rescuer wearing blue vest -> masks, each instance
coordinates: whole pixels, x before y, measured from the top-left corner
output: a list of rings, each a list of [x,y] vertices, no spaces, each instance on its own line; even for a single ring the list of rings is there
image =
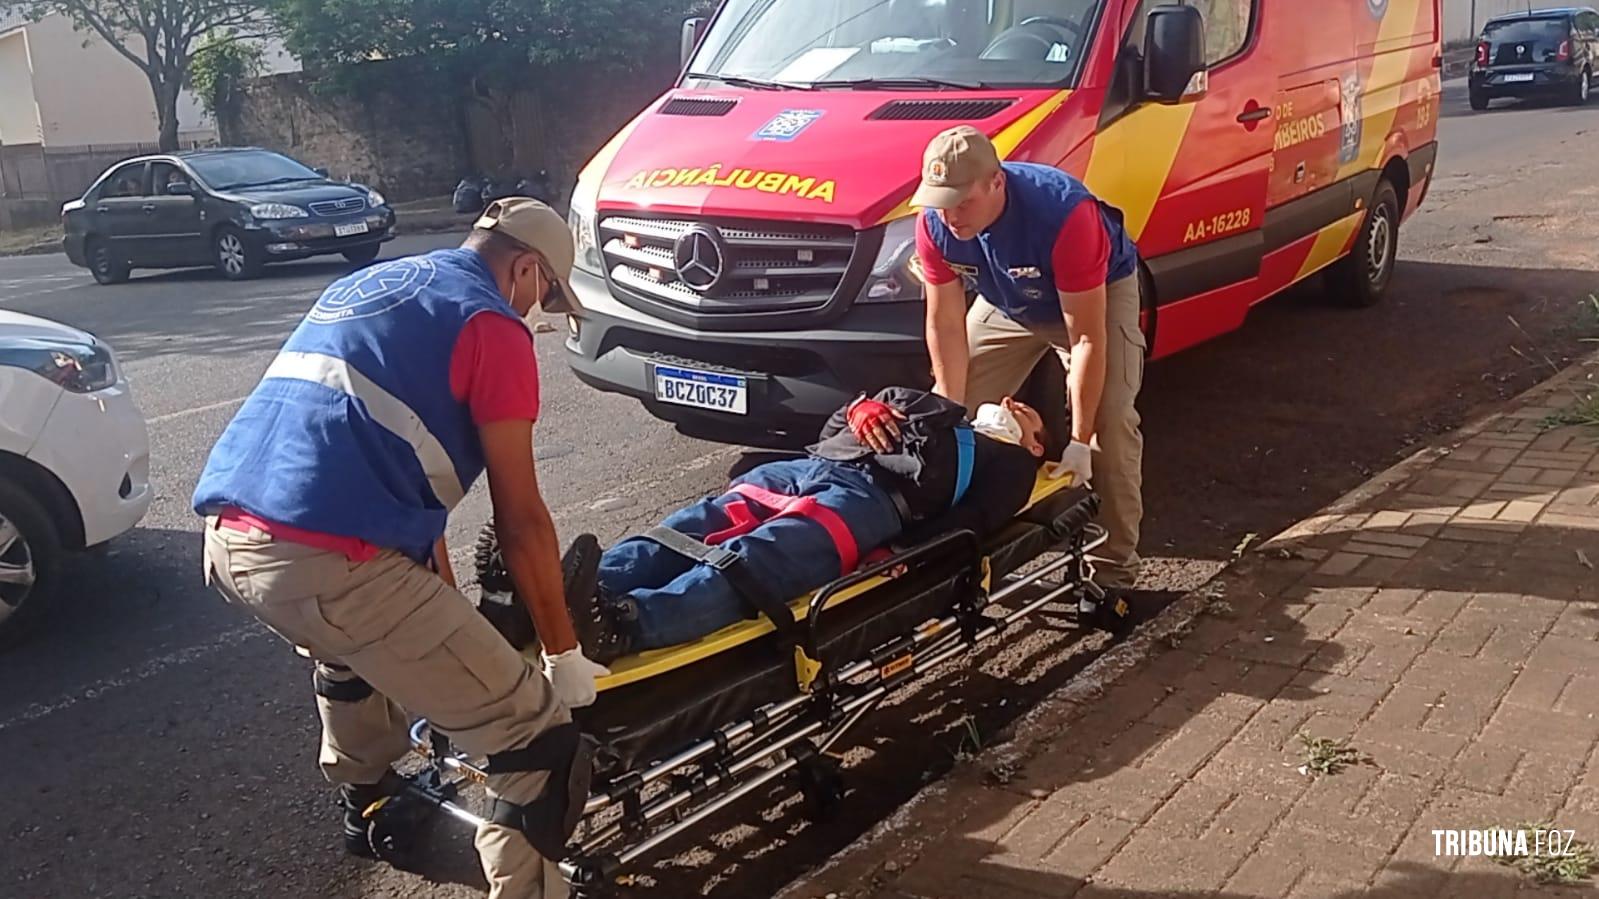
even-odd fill
[[[911,203],[923,209],[919,219],[918,259],[926,288],[928,341],[937,393],[973,408],[1018,392],[1040,359],[1053,349],[1066,369],[1073,440],[1054,471],[1091,484],[1102,499],[1101,517],[1110,537],[1093,560],[1094,578],[1100,586],[1119,591],[1133,587],[1139,571],[1138,542],[1142,515],[1141,474],[1143,440],[1135,404],[1142,380],[1146,344],[1141,328],[1137,250],[1118,211],[1099,200],[1078,180],[1051,166],[1001,162],[991,141],[976,128],[961,126],[937,135],[925,152],[921,184]],[[896,425],[892,416],[861,428],[862,439],[893,440]],[[971,282],[979,295],[968,311],[966,283]]]
[[[422,715],[466,752],[489,759],[490,815],[475,840],[493,899],[539,899],[566,894],[555,862],[565,846],[564,813],[587,800],[587,786],[573,787],[582,744],[568,709],[594,701],[596,676],[608,673],[582,655],[567,612],[556,533],[534,472],[532,429],[537,413],[537,363],[525,316],[536,308],[570,309],[573,244],[564,220],[544,204],[524,197],[492,203],[462,247],[384,262],[348,276],[329,287],[300,324],[213,448],[192,503],[206,519],[205,570],[208,583],[316,660],[313,682],[324,733],[319,763],[344,800],[346,849],[370,856],[364,810],[397,791],[399,779],[389,766],[408,751],[407,713]],[[447,516],[486,468],[498,537],[511,574],[543,641],[544,671],[532,667],[455,588],[443,542]]]

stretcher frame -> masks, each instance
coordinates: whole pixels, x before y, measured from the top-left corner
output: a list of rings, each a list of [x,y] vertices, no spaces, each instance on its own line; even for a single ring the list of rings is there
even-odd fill
[[[951,532],[831,583],[812,595],[795,649],[798,673],[795,696],[765,706],[672,753],[635,763],[624,773],[597,784],[584,806],[582,820],[558,866],[576,898],[601,899],[632,880],[623,871],[637,859],[789,773],[797,772],[810,815],[822,818],[844,796],[838,765],[824,754],[892,694],[918,676],[973,650],[1014,624],[1062,603],[1074,615],[1085,598],[1100,604],[1107,598],[1088,576],[1087,555],[1108,539],[1102,527],[1089,523],[1064,536],[1050,550],[1062,555],[1026,574],[1010,573],[995,590],[981,540],[971,531]],[[852,661],[832,664],[818,650],[818,622],[835,599],[888,576],[895,569],[951,558],[961,553],[959,593],[950,614],[930,621]],[[482,766],[455,750],[421,718],[409,730],[413,751],[427,762],[423,770],[408,781],[407,794],[476,829],[485,819],[454,800],[459,785],[487,782]],[[1026,600],[1001,616],[989,616],[990,611],[1018,596]],[[382,854],[382,835],[374,832],[373,846]]]

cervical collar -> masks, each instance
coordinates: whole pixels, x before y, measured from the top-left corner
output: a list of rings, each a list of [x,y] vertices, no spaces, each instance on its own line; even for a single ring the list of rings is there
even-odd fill
[[[1023,435],[1023,429],[1012,412],[997,404],[985,404],[980,407],[972,423],[974,430],[992,439],[1014,445],[1020,445]]]

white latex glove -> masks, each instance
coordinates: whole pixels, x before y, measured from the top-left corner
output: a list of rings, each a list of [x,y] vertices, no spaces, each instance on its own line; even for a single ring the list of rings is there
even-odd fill
[[[593,704],[597,697],[596,678],[610,674],[609,669],[586,658],[579,647],[554,655],[544,655],[543,673],[552,686],[558,698],[569,708],[580,708]]]
[[[1046,467],[1046,476],[1052,480],[1070,476],[1072,486],[1085,485],[1092,477],[1091,456],[1092,452],[1088,444],[1073,441],[1065,451],[1061,461],[1057,463],[1049,463]]]

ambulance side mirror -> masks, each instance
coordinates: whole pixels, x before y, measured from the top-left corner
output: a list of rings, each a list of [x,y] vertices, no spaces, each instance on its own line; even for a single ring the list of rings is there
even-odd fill
[[[1176,104],[1193,101],[1203,97],[1208,90],[1208,71],[1205,60],[1204,20],[1198,9],[1191,6],[1164,5],[1152,9],[1148,16],[1145,42],[1144,71],[1144,96],[1146,100],[1166,104]]]
[[[686,68],[693,54],[705,32],[709,19],[702,17],[691,17],[684,21],[681,34],[680,55],[680,67]]]

